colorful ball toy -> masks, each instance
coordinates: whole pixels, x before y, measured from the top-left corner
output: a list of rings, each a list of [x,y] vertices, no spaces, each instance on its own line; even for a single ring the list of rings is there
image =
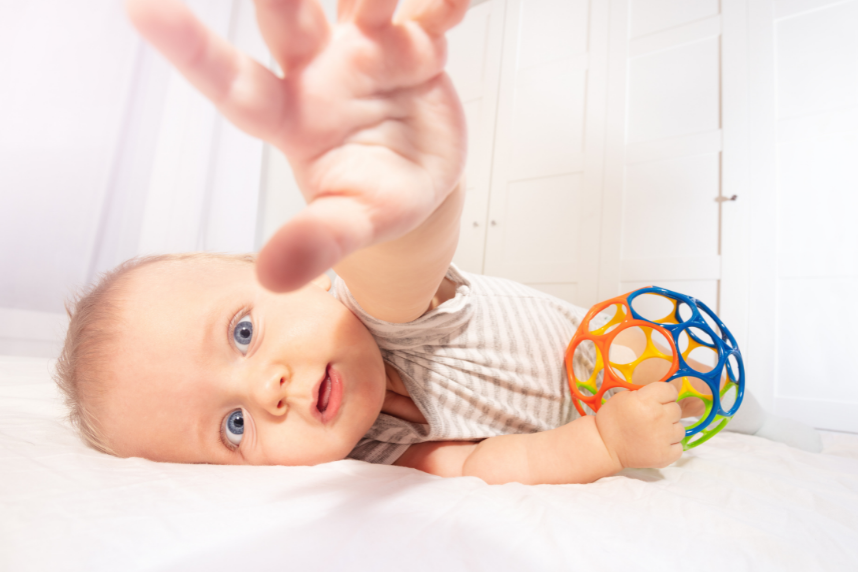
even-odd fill
[[[708,440],[722,429],[737,411],[743,399],[745,381],[743,361],[735,338],[715,314],[704,304],[695,298],[659,287],[645,287],[598,304],[590,310],[582,321],[566,352],[566,368],[574,405],[581,415],[594,414],[608,398],[618,391],[638,389],[651,382],[681,380],[678,400],[701,400],[696,409],[703,409],[699,419],[687,426],[682,445],[687,450]]]

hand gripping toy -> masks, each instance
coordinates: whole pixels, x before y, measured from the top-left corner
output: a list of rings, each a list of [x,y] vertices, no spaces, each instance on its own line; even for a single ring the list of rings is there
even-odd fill
[[[645,287],[598,304],[590,310],[582,321],[566,352],[566,368],[574,405],[581,415],[594,414],[610,396],[621,390],[636,390],[653,381],[682,380],[678,400],[699,399],[705,408],[698,421],[687,426],[682,445],[687,450],[708,440],[723,428],[737,411],[743,399],[745,381],[743,361],[734,337],[716,315],[702,302],[692,297],[658,287]]]

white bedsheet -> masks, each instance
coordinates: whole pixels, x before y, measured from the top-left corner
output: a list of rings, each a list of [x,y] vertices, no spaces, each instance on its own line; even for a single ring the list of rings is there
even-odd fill
[[[0,357],[0,571],[50,570],[395,570],[700,570],[858,570],[858,436],[826,433],[823,454],[810,454],[754,437],[723,433],[664,470],[634,470],[588,485],[542,486],[488,486],[476,478],[442,479],[407,469],[344,461],[317,467],[232,467],[161,464],[138,459],[117,459],[86,449],[62,422],[63,408],[49,377],[47,360]]]

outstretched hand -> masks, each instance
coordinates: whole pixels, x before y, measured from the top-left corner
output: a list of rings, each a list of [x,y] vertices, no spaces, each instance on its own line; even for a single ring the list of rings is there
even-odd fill
[[[393,18],[398,0],[339,0],[337,25],[330,26],[316,0],[255,0],[257,20],[264,39],[284,74],[281,79],[203,26],[179,0],[127,0],[127,8],[134,26],[200,91],[237,127],[274,145],[287,156],[308,207],[280,229],[264,247],[258,257],[259,280],[275,292],[297,289],[356,250],[400,237],[424,222],[453,190],[463,171],[466,145],[463,112],[450,80],[443,71],[446,55],[445,32],[463,19],[469,0],[405,0]]]

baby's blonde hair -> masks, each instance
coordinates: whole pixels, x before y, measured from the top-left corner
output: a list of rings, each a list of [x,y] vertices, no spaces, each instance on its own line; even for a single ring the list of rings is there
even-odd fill
[[[121,332],[120,307],[122,287],[132,272],[146,266],[161,263],[177,263],[210,260],[254,263],[253,255],[233,255],[216,253],[199,252],[191,253],[144,256],[133,258],[102,274],[94,284],[74,295],[64,304],[70,320],[63,348],[57,363],[54,379],[62,393],[69,411],[68,419],[87,445],[99,451],[115,456],[95,414],[95,402],[104,394],[109,370],[107,362]]]

